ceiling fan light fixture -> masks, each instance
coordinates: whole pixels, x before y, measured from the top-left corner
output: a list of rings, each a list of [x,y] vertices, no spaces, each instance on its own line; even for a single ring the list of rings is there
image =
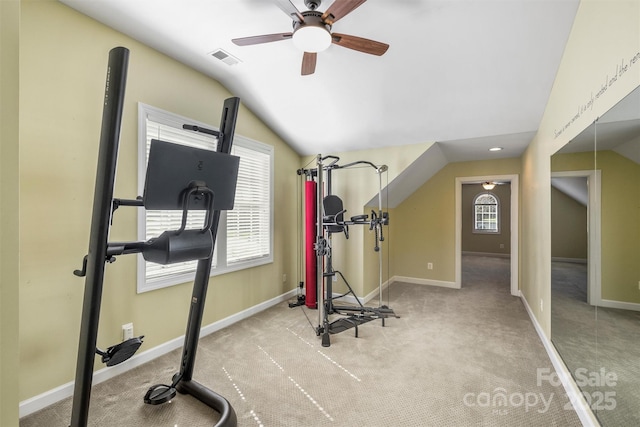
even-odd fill
[[[325,50],[332,44],[332,38],[330,32],[326,29],[324,25],[302,25],[296,29],[292,36],[294,45],[299,49],[305,52],[320,52]]]
[[[488,191],[494,189],[496,184],[491,182],[485,182],[483,183],[482,184],[483,188]]]

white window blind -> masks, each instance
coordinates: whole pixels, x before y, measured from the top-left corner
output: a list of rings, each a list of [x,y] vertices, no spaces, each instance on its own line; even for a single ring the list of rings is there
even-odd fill
[[[233,210],[222,213],[212,262],[212,275],[250,267],[272,261],[272,181],[273,147],[235,135],[231,153],[240,157],[239,173]],[[151,138],[216,151],[217,139],[213,136],[182,129],[183,124],[193,124],[211,129],[216,129],[209,125],[163,111],[143,104],[139,104],[139,191],[142,195]],[[163,265],[147,262],[139,255],[138,270],[138,292],[143,292],[193,280],[197,261]],[[182,211],[146,211],[142,208],[139,217],[139,239],[146,240],[157,236],[167,230],[176,230],[181,227]],[[189,211],[186,229],[203,227],[205,211]]]
[[[269,189],[271,178],[271,155],[255,147],[235,146],[232,151],[241,158],[240,162],[234,210],[227,212],[227,263],[232,264],[254,259],[264,258],[270,256],[270,244],[271,238]]]

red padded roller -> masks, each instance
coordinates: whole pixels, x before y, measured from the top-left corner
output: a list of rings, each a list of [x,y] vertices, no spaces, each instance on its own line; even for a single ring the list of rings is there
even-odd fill
[[[317,183],[314,181],[305,181],[305,257],[306,287],[305,303],[308,308],[316,308],[317,304],[317,295],[316,291],[317,281],[317,272],[316,255],[314,249],[314,245],[316,241],[316,217],[317,195]]]

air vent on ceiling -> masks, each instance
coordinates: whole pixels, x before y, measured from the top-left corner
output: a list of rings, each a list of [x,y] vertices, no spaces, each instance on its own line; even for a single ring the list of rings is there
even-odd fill
[[[228,65],[232,66],[237,64],[241,62],[240,60],[222,49],[216,49],[216,50],[210,53],[210,55]]]

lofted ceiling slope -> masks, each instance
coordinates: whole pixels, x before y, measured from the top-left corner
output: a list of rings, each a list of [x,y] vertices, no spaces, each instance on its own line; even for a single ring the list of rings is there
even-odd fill
[[[511,158],[520,155],[538,128],[578,6],[579,0],[369,0],[333,25],[333,31],[371,39],[390,44],[388,51],[380,57],[333,45],[319,54],[315,74],[300,76],[302,53],[288,40],[250,46],[238,46],[230,42],[232,38],[291,31],[292,21],[277,5],[277,0],[59,0],[65,4],[218,80],[301,155],[323,154],[427,142],[438,142],[442,153],[449,162],[490,158],[487,148],[499,142]],[[220,48],[240,61],[231,66],[210,55]],[[303,0],[290,0],[299,11],[306,10]],[[318,10],[325,11],[334,1],[324,0]]]

